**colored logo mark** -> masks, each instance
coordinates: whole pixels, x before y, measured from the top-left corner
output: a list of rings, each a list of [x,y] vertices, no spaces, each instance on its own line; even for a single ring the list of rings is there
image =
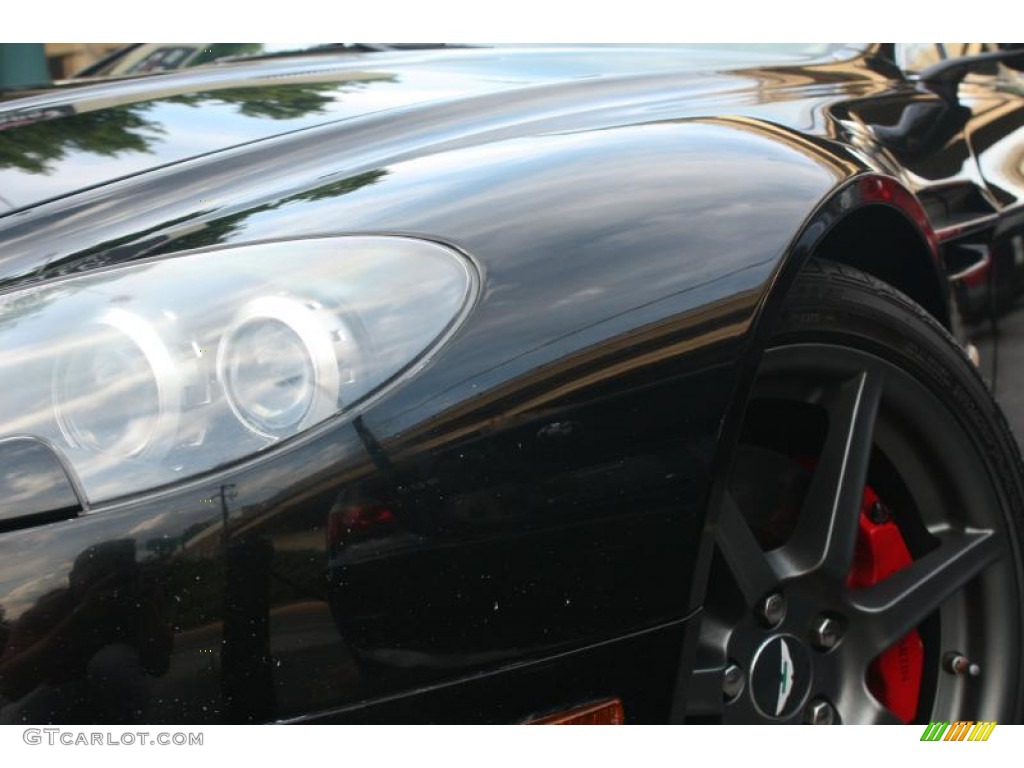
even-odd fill
[[[920,741],[987,741],[998,722],[994,721],[956,721],[952,723],[947,722],[930,722],[921,737]]]
[[[793,689],[793,685],[795,678],[791,653],[787,643],[784,639],[781,641],[780,666],[779,691],[776,708],[776,716],[780,716]]]

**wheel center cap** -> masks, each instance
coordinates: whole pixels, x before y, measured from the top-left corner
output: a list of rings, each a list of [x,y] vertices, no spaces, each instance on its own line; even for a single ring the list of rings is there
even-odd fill
[[[775,719],[786,719],[799,709],[805,699],[812,677],[811,662],[807,649],[797,638],[791,635],[776,635],[765,641],[755,653],[751,668],[751,695],[756,706],[763,715]]]

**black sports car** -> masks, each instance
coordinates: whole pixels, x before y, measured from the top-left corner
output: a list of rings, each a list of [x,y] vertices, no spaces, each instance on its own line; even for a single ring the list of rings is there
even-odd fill
[[[3,96],[0,114],[0,722],[675,722],[883,723],[1022,720],[1024,475],[1013,431],[1024,436],[1024,58],[1013,45],[877,45],[863,46],[494,47],[284,56]]]

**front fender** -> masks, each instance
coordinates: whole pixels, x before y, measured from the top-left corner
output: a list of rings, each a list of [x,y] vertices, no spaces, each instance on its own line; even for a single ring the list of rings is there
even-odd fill
[[[229,205],[181,204],[161,215],[152,201],[194,168],[171,169],[126,180],[94,196],[98,212],[120,193],[123,211],[149,211],[147,227],[109,239],[110,224],[89,233],[89,194],[75,204],[76,249],[50,257],[35,277],[216,244],[358,232],[400,232],[444,242],[469,254],[481,274],[481,294],[464,324],[416,375],[350,420],[337,420],[252,461],[170,488],[96,509],[84,517],[0,536],[0,601],[14,620],[66,580],[76,559],[106,542],[132,536],[149,575],[169,597],[158,610],[176,637],[169,671],[153,684],[146,720],[254,720],[349,712],[351,708],[533,662],[556,664],[579,649],[600,647],[643,632],[673,632],[694,613],[699,556],[707,550],[706,521],[723,433],[750,359],[755,321],[790,247],[823,201],[859,170],[854,162],[771,126],[718,120],[669,122],[517,138],[343,171],[287,191],[259,190],[260,202],[238,193]],[[631,684],[627,711],[665,720],[679,643],[661,641]],[[531,687],[527,706],[538,711],[617,690],[615,666],[605,659],[548,687]],[[491,694],[464,705],[467,719],[522,719]],[[208,183],[222,184],[244,156],[207,165]],[[372,509],[357,538],[343,524]],[[220,664],[207,667],[207,648],[219,649]],[[32,580],[46,551],[46,577]],[[220,494],[223,510],[202,503]],[[31,241],[27,216],[19,236]]]

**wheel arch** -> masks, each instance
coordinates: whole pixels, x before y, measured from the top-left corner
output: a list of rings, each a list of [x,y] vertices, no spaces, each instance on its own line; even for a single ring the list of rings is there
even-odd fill
[[[750,345],[738,377],[732,404],[723,421],[712,471],[713,479],[704,538],[689,606],[698,609],[703,598],[712,549],[718,507],[760,359],[791,286],[811,258],[825,258],[860,269],[906,293],[949,331],[952,323],[950,292],[940,258],[937,237],[916,197],[895,179],[866,172],[850,178],[826,196],[804,222],[780,260],[758,307]]]
[[[781,261],[757,320],[759,341],[770,330],[772,319],[794,279],[810,258],[823,258],[857,268],[897,288],[921,306],[949,331],[952,324],[950,289],[940,255],[938,238],[917,198],[905,187],[893,178],[874,174],[864,174],[855,177],[832,192],[809,217]]]
[[[935,256],[921,232],[902,210],[890,205],[871,203],[850,213],[835,224],[812,250],[809,256],[826,259],[859,269],[889,284],[911,298],[949,330],[950,326],[950,311],[944,277],[938,268]]]

